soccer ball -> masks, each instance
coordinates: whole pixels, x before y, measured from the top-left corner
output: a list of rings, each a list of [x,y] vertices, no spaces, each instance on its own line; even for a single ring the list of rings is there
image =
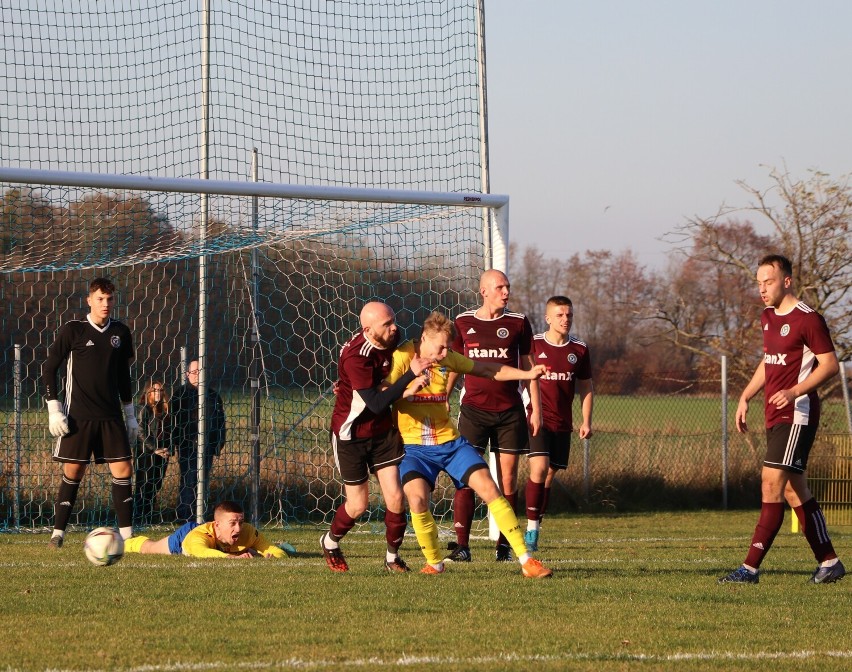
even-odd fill
[[[90,532],[87,536],[84,543],[84,552],[87,559],[96,566],[107,566],[117,563],[124,555],[124,541],[118,532],[112,528],[100,527]]]

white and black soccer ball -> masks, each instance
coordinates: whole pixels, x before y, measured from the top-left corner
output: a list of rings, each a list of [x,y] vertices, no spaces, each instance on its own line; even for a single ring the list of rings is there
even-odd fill
[[[87,536],[84,543],[84,552],[87,559],[96,566],[108,566],[117,563],[124,556],[124,542],[117,530],[105,527],[100,527],[91,531]]]

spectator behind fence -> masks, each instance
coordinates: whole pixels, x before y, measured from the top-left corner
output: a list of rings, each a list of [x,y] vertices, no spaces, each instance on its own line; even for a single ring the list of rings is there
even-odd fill
[[[135,519],[137,524],[146,525],[151,524],[155,501],[163,483],[172,446],[172,418],[169,405],[169,395],[161,381],[151,380],[146,385],[140,397],[140,430],[136,448],[136,478],[134,504]]]
[[[173,451],[177,452],[180,471],[180,482],[177,520],[189,521],[195,517],[194,506],[198,481],[198,403],[199,361],[190,361],[186,374],[187,382],[179,387],[172,398],[173,432]],[[208,480],[214,457],[219,455],[226,439],[226,421],[223,403],[220,394],[211,386],[207,386],[205,409],[206,423],[206,439],[204,447],[204,467]]]

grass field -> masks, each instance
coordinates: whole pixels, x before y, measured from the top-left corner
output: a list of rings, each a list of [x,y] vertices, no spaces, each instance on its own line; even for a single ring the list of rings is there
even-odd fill
[[[327,570],[318,547],[319,528],[309,527],[266,531],[272,541],[291,541],[300,551],[299,557],[282,560],[195,560],[182,557],[129,555],[112,568],[93,568],[82,555],[82,534],[72,535],[60,552],[47,551],[47,535],[0,534],[2,557],[0,670],[121,670],[150,671],[283,669],[542,670],[752,670],[756,667],[802,671],[852,669],[852,577],[831,586],[806,583],[815,565],[804,539],[789,532],[789,519],[767,559],[759,586],[717,585],[716,578],[737,566],[745,555],[757,513],[752,511],[561,516],[545,520],[540,557],[556,571],[553,580],[523,580],[516,563],[496,565],[487,539],[473,542],[474,563],[449,567],[444,576],[387,575],[382,568],[383,534],[354,532],[343,542],[352,571],[336,576]],[[852,565],[850,528],[832,530],[837,551]],[[403,554],[417,569],[423,564],[414,539],[407,536]]]

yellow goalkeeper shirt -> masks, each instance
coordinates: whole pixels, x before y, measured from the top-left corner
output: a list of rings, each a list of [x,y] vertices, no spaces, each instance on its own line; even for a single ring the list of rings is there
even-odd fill
[[[395,421],[405,444],[438,445],[459,438],[460,434],[447,409],[448,390],[447,385],[448,374],[452,372],[463,374],[471,372],[474,366],[474,361],[454,351],[449,351],[446,357],[430,367],[430,382],[428,386],[418,391],[411,400],[400,399],[393,404]],[[416,356],[415,343],[410,341],[404,343],[394,352],[391,372],[386,379],[388,383],[393,383],[409,370],[411,361]]]
[[[198,526],[188,533],[182,543],[182,550],[184,555],[195,557],[224,557],[230,555],[239,555],[249,550],[255,550],[261,555],[268,553],[279,559],[285,557],[285,553],[278,547],[269,543],[265,538],[253,525],[246,523],[242,525],[236,544],[231,545],[217,539],[215,535],[214,522],[209,522]]]

